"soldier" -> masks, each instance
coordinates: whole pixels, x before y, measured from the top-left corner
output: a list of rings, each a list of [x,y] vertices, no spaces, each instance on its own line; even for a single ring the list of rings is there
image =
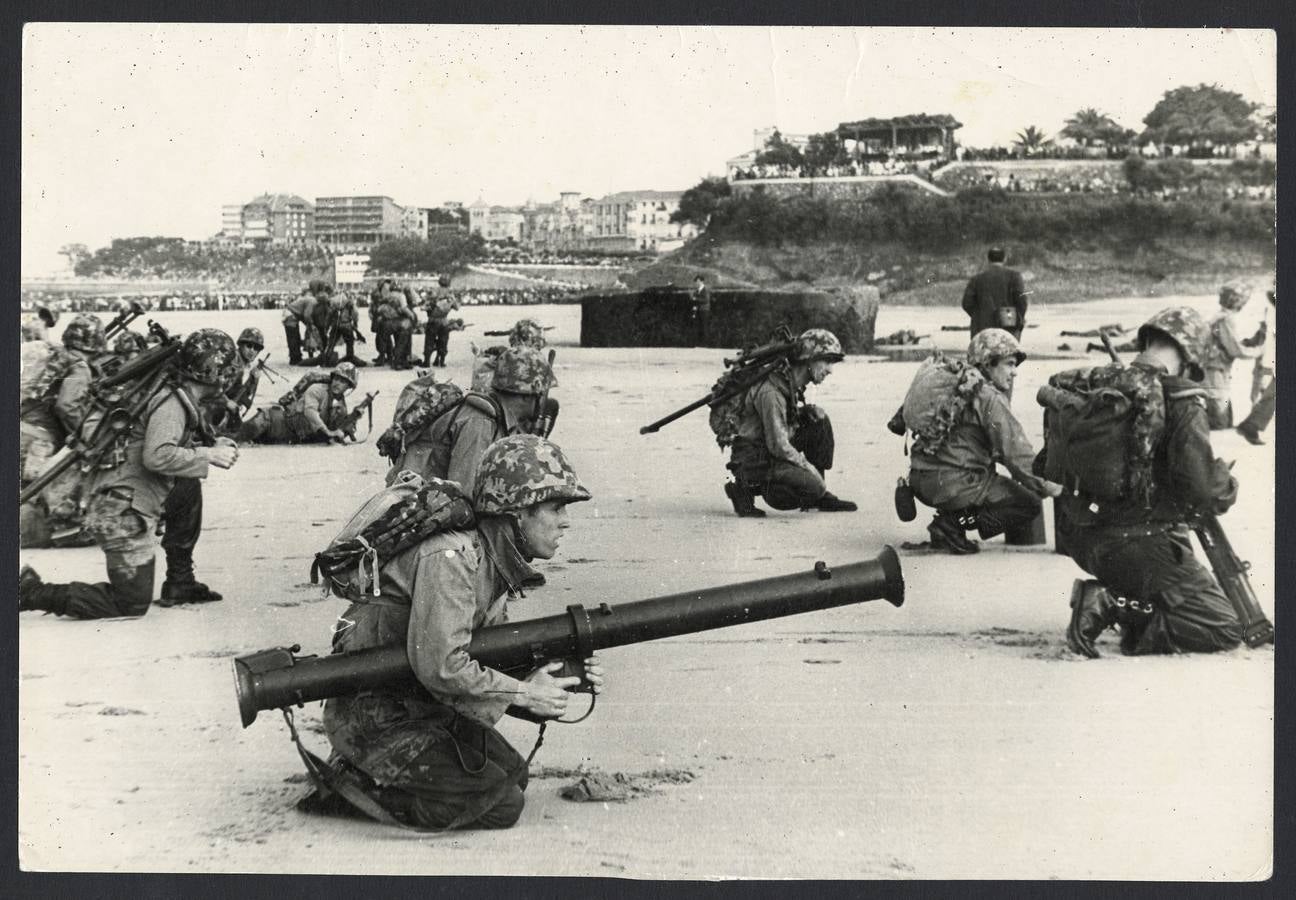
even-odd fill
[[[1026,297],[1031,293],[1026,291],[1020,273],[1006,265],[1006,251],[1000,247],[991,247],[987,254],[989,265],[970,280],[963,295],[962,306],[971,318],[971,336],[975,337],[980,331],[989,328],[998,328],[1008,332],[1019,341],[1024,328],[1027,305]]]
[[[237,341],[237,366],[233,378],[224,391],[211,405],[210,419],[213,429],[231,434],[241,426],[242,418],[254,403],[260,380],[260,368],[256,365],[257,357],[264,348],[264,337],[259,328],[249,327],[241,332]]]
[[[123,439],[122,461],[113,468],[95,471],[90,485],[85,527],[105,554],[108,581],[95,584],[79,583],[57,584],[45,583],[29,565],[20,570],[19,610],[43,610],[82,619],[146,615],[154,596],[154,527],[177,478],[206,478],[211,465],[228,470],[237,461],[238,449],[233,442],[219,437],[213,447],[193,447],[193,436],[202,426],[198,403],[219,393],[231,374],[235,356],[234,342],[222,331],[203,328],[184,339],[177,367],[179,384],[163,386],[149,402],[140,421],[134,422]],[[174,523],[168,523],[168,537],[182,557],[186,544],[190,552],[197,535],[186,534]],[[180,592],[210,595],[205,586],[191,581]],[[168,550],[168,579],[172,577],[171,554]],[[189,576],[192,580],[192,561],[189,557]]]
[[[697,338],[699,346],[707,346],[709,339],[711,304],[711,294],[703,275],[699,273],[694,276],[694,283],[691,291],[692,309],[692,314],[697,326]]]
[[[1151,498],[1107,507],[1094,524],[1069,523],[1064,544],[1077,564],[1099,579],[1074,592],[1067,641],[1073,652],[1096,658],[1096,640],[1106,628],[1120,625],[1123,654],[1207,652],[1237,647],[1242,631],[1235,611],[1213,576],[1195,557],[1184,523],[1202,509],[1224,513],[1236,500],[1237,484],[1223,461],[1213,457],[1202,377],[1202,347],[1210,339],[1209,330],[1195,311],[1184,307],[1162,310],[1138,330],[1139,355],[1130,365],[1157,381],[1165,397],[1164,426],[1146,437],[1152,441]]]
[[[288,347],[290,365],[302,365],[302,352],[304,347],[308,348],[313,344],[318,344],[319,340],[313,337],[315,331],[314,316],[318,300],[312,293],[305,291],[284,308],[282,319]],[[305,335],[301,334],[304,325]]]
[[[896,433],[912,432],[909,485],[917,499],[938,511],[928,527],[932,548],[955,554],[977,553],[980,547],[964,533],[975,526],[983,540],[1033,520],[1041,511],[1041,497],[1060,495],[1062,486],[1030,474],[1035,454],[1007,400],[1019,365],[1027,358],[1014,337],[1003,329],[991,328],[980,331],[970,343],[965,364],[930,361],[919,369],[902,408],[888,426]],[[996,462],[1007,466],[1011,479],[996,472]]]
[[[467,392],[461,404],[436,418],[418,433],[393,435],[396,425],[380,440],[380,446],[389,441],[400,448],[385,480],[391,485],[401,471],[410,470],[425,478],[434,477],[456,482],[467,492],[472,489],[483,454],[494,441],[507,435],[524,432],[539,415],[539,401],[557,382],[547,362],[535,351],[527,349],[508,349],[497,360],[490,389],[487,393]]]
[[[804,402],[804,389],[810,384],[820,385],[832,371],[832,366],[844,358],[840,341],[825,329],[808,329],[795,340],[795,348],[787,363],[749,389],[742,400],[738,429],[728,466],[735,480],[725,485],[725,492],[739,517],[765,517],[765,512],[753,504],[759,494],[776,510],[811,509],[829,512],[856,511],[856,503],[840,499],[826,489],[825,474],[832,465],[835,444],[830,419],[822,409]]]
[[[1270,303],[1261,326],[1264,348],[1254,367],[1251,394],[1252,410],[1236,429],[1252,445],[1261,445],[1265,443],[1261,435],[1273,420],[1276,403],[1276,388],[1274,348],[1276,338],[1274,321],[1276,316],[1276,290],[1269,290],[1266,295]]]
[[[563,716],[576,678],[554,677],[558,663],[544,665],[522,681],[474,662],[466,652],[475,629],[507,621],[508,600],[516,598],[534,559],[553,559],[568,521],[567,505],[591,498],[557,445],[535,436],[518,434],[495,442],[483,457],[474,502],[477,529],[440,532],[382,562],[375,576],[380,596],[353,601],[332,632],[334,653],[405,644],[418,685],[381,687],[326,701],[323,724],[333,749],[331,762],[345,784],[364,795],[401,823],[418,828],[508,828],[517,822],[524,805],[528,763],[493,727],[511,706],[546,719]],[[348,805],[336,795],[311,794],[298,807],[310,812],[345,813]],[[598,693],[603,685],[603,671],[597,656],[585,660],[586,677]]]
[[[392,341],[390,332],[388,307],[394,283],[392,279],[385,278],[380,280],[370,295],[369,313],[372,333],[374,334],[374,345],[378,355],[373,361],[375,365],[387,364],[391,356]]]
[[[103,322],[93,314],[79,314],[65,328],[60,349],[38,339],[26,342],[23,347],[20,410],[20,485],[25,485],[35,480],[49,464],[52,457],[77,433],[85,416],[91,381],[98,373],[94,360],[106,351]],[[43,546],[52,540],[56,545],[85,544],[81,535],[80,474],[74,467],[52,482],[37,499],[20,508],[20,540],[23,546]],[[41,333],[32,323],[24,323],[24,336]]]
[[[426,301],[427,321],[425,328],[423,351],[423,364],[425,368],[431,365],[444,368],[451,327],[448,318],[451,312],[459,308],[459,302],[449,291],[452,279],[447,274],[438,277],[438,290]],[[435,361],[432,357],[435,349]]]
[[[547,345],[543,326],[536,320],[532,318],[524,318],[517,321],[508,334],[509,347],[517,348],[524,347],[536,350],[543,350]]]
[[[1203,348],[1202,368],[1204,369],[1208,419],[1211,430],[1233,428],[1233,416],[1231,400],[1231,375],[1234,362],[1239,358],[1258,356],[1258,351],[1253,349],[1264,342],[1263,330],[1250,338],[1242,338],[1238,333],[1237,314],[1249,300],[1251,288],[1247,283],[1235,281],[1224,284],[1219,293],[1220,312],[1208,323],[1209,336]]]
[[[327,380],[311,384],[286,407],[278,404],[260,410],[250,419],[244,422],[238,433],[238,441],[268,444],[344,443],[347,436],[339,426],[347,413],[344,396],[358,386],[358,372],[353,364],[344,361],[334,369]]]

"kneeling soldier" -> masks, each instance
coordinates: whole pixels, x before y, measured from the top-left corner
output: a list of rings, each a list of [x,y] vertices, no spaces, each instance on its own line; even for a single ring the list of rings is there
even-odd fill
[[[1041,497],[1059,495],[1061,486],[1030,474],[1035,453],[1010,407],[1008,398],[1018,366],[1026,357],[1015,338],[1003,329],[991,328],[978,332],[969,345],[966,363],[935,358],[922,365],[907,393],[904,405],[888,425],[894,433],[912,432],[909,484],[915,497],[938,511],[928,528],[933,548],[956,554],[976,553],[979,545],[967,538],[964,531],[975,527],[984,540],[1035,518],[1041,511]],[[1013,478],[997,473],[996,463],[1003,463]]]
[[[324,726],[334,750],[331,761],[351,789],[358,790],[400,822],[419,828],[508,828],[518,820],[524,805],[528,762],[493,727],[512,705],[544,719],[562,716],[577,678],[562,678],[549,674],[561,663],[547,664],[522,681],[476,663],[466,651],[476,629],[507,621],[508,604],[532,570],[529,560],[553,558],[569,521],[566,505],[591,498],[557,445],[534,435],[515,435],[494,442],[482,458],[473,501],[477,527],[436,533],[381,562],[375,574],[377,598],[359,591],[334,630],[334,653],[404,644],[418,684],[380,687],[326,701]],[[302,802],[306,811],[343,812],[347,806],[338,796],[316,794]],[[585,660],[586,677],[599,691],[604,676],[596,656]]]
[[[844,355],[837,337],[825,329],[809,329],[799,336],[788,362],[748,389],[742,401],[737,430],[728,467],[735,479],[724,487],[736,513],[742,517],[763,517],[766,513],[754,505],[754,497],[760,495],[776,510],[813,509],[829,512],[856,511],[857,504],[840,499],[826,489],[825,472],[832,467],[835,446],[830,418],[821,408],[804,402],[804,389],[810,384],[821,385]]]

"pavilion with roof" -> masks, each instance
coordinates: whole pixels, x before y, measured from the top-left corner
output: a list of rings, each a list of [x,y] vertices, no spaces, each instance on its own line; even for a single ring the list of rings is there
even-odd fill
[[[954,132],[963,125],[948,114],[931,115],[919,113],[891,118],[870,118],[839,124],[835,130],[852,157],[861,160],[873,160],[891,157],[904,160],[949,159],[954,155]]]

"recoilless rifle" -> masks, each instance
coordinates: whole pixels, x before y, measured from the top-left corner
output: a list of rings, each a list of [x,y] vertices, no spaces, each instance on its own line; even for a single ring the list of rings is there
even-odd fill
[[[704,406],[711,406],[722,403],[747,390],[768,376],[786,362],[795,348],[795,339],[787,325],[781,325],[775,332],[770,341],[757,347],[741,350],[732,358],[724,358],[724,364],[727,370],[720,382],[729,382],[722,387],[719,383],[703,397],[639,429],[641,434],[655,433],[668,424]]]
[[[893,548],[886,545],[876,558],[833,569],[820,561],[808,572],[693,591],[613,606],[603,602],[593,611],[578,604],[568,606],[565,613],[527,621],[510,622],[476,630],[466,652],[480,664],[520,678],[551,661],[562,661],[563,669],[555,677],[577,676],[582,682],[569,690],[593,694],[593,688],[584,678],[584,659],[603,649],[879,599],[898,607],[904,603],[904,581],[899,559]],[[260,710],[278,709],[379,687],[416,684],[404,642],[394,645],[325,656],[297,656],[301,646],[269,648],[233,660],[239,714],[244,728],[251,724]],[[528,719],[531,715],[510,706],[509,714]]]

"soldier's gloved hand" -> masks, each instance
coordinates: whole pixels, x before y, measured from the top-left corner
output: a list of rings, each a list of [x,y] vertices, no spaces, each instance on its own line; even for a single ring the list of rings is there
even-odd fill
[[[1226,513],[1236,501],[1238,493],[1239,483],[1235,477],[1230,476],[1228,488],[1224,494],[1216,498],[1213,504],[1213,510],[1218,515]]]

